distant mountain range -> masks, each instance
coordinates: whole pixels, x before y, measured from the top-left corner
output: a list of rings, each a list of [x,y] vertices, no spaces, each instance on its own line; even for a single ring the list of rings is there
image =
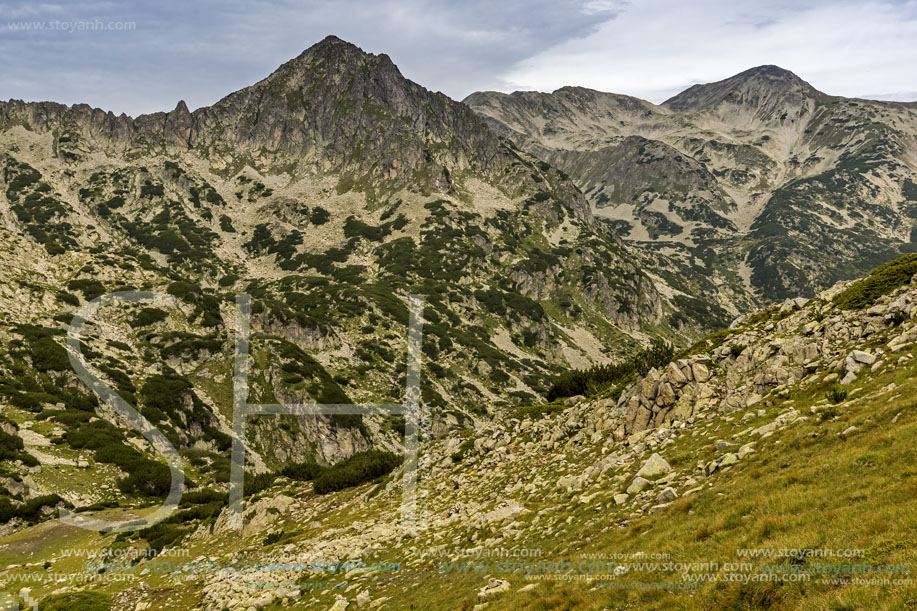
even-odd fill
[[[764,303],[797,295],[812,295],[819,288],[862,274],[879,263],[914,249],[912,236],[917,216],[917,104],[841,98],[821,93],[793,73],[775,66],[761,66],[716,83],[693,86],[658,106],[635,98],[568,86],[551,93],[475,93],[464,100],[495,129],[523,149],[563,169],[586,194],[595,215],[610,222],[633,246],[682,261],[730,286],[734,296],[720,295],[721,304]]]

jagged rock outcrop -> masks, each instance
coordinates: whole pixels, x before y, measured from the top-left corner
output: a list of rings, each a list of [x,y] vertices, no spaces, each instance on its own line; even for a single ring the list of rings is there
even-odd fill
[[[616,408],[624,419],[615,432],[619,438],[651,428],[667,426],[711,413],[729,413],[747,410],[759,405],[767,394],[781,392],[790,387],[822,379],[839,380],[845,385],[854,381],[858,372],[880,367],[884,364],[876,354],[850,347],[868,339],[871,343],[881,336],[889,353],[913,341],[917,332],[910,323],[903,328],[898,327],[902,318],[909,320],[917,303],[917,291],[912,284],[899,289],[865,310],[832,310],[830,300],[844,285],[839,285],[810,300],[790,300],[774,310],[775,320],[749,325],[739,318],[725,337],[723,343],[714,350],[674,361],[661,371],[653,370],[621,395]]]

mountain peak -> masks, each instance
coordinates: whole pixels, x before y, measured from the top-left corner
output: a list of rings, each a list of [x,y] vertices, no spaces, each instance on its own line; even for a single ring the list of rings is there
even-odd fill
[[[768,64],[751,68],[736,75],[735,78],[739,77],[762,76],[774,78],[792,79],[802,81],[795,73],[776,65]]]
[[[795,73],[775,65],[763,65],[751,68],[724,80],[706,84],[696,84],[666,101],[662,105],[677,111],[690,111],[711,110],[724,103],[763,110],[767,114],[779,109],[782,115],[784,105],[798,105],[803,99],[819,97],[820,93]]]
[[[267,78],[271,79],[288,72],[299,72],[313,70],[327,70],[331,71],[350,70],[369,66],[396,72],[400,78],[400,73],[388,55],[384,54],[377,55],[366,51],[354,44],[333,35],[330,35],[304,50],[301,54],[283,64]]]
[[[296,59],[313,56],[330,56],[347,57],[358,56],[375,57],[374,55],[365,51],[353,43],[344,40],[334,35],[328,35],[323,39],[304,50]]]
[[[335,36],[328,36],[285,63],[258,83],[228,95],[213,106],[197,113],[208,138],[217,138],[311,160],[323,169],[390,179],[426,181],[447,189],[451,171],[467,169],[502,168],[505,161],[499,140],[469,108],[438,93],[431,92],[403,76],[387,54],[372,54]],[[448,149],[441,144],[445,142],[453,143]]]

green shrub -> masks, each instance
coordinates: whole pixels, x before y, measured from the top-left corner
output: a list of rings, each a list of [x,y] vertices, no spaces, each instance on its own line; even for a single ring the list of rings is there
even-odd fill
[[[195,491],[189,492],[183,495],[180,504],[183,507],[191,505],[202,505],[219,502],[224,505],[228,503],[228,495],[222,492],[210,489],[202,489]]]
[[[392,453],[378,450],[371,450],[355,454],[347,459],[324,470],[314,481],[314,489],[317,494],[324,494],[355,486],[375,479],[389,473],[402,463],[402,458]]]
[[[43,245],[49,255],[53,256],[62,254],[66,252],[65,248],[55,242],[48,242]]]
[[[155,414],[175,414],[184,406],[184,395],[193,387],[186,379],[173,375],[163,375],[157,374],[149,377],[141,387],[140,395],[145,408],[149,408]]]
[[[149,326],[164,320],[168,317],[168,313],[160,308],[148,307],[140,310],[129,323],[136,328]]]
[[[174,339],[178,340],[163,346],[160,350],[160,354],[163,359],[167,359],[184,355],[194,354],[195,356],[204,351],[208,352],[212,354],[217,353],[222,349],[223,343],[216,335],[205,336],[181,333],[171,334],[167,336],[170,341]],[[214,326],[211,324],[205,324],[202,326]]]
[[[177,230],[168,228],[160,231],[148,241],[148,245],[167,255],[186,253],[190,250],[191,246]]]
[[[33,366],[39,371],[64,371],[70,369],[70,365],[66,350],[51,337],[43,337],[31,344],[30,349]]]
[[[109,595],[96,592],[77,592],[54,595],[44,599],[39,606],[39,611],[111,611],[111,601]]]
[[[235,274],[229,274],[222,277],[218,282],[219,286],[224,288],[233,286],[239,279],[239,276]]]
[[[344,235],[348,238],[363,238],[370,241],[382,241],[388,232],[386,227],[378,227],[369,225],[350,215],[345,221],[344,226]]]
[[[41,417],[46,414],[69,429],[69,428],[76,429],[83,423],[87,423],[94,413],[85,411],[67,409],[63,411],[43,411]]]
[[[729,348],[730,348],[730,352],[732,356],[737,357],[748,347],[742,344],[731,344]]]
[[[164,188],[162,184],[154,184],[148,180],[141,186],[140,197],[150,199],[154,197],[162,197],[164,194]]]
[[[833,298],[833,303],[839,308],[849,310],[861,309],[873,305],[877,299],[910,282],[911,277],[917,274],[917,253],[911,253],[879,266],[866,277],[853,283]]]
[[[93,279],[75,279],[68,282],[68,290],[84,293],[83,294],[86,300],[90,301],[106,293],[106,287],[100,281]]]
[[[70,507],[70,504],[65,502],[60,496],[53,494],[33,498],[28,500],[21,506],[16,509],[16,516],[30,523],[37,523],[45,514],[45,508],[52,508],[60,504],[64,504]]]
[[[461,462],[465,457],[474,447],[474,439],[470,438],[464,440],[459,446],[455,452],[451,456],[451,460],[454,462]]]
[[[580,395],[594,395],[610,388],[620,389],[639,375],[645,375],[653,368],[660,368],[668,364],[675,355],[672,345],[657,339],[650,347],[642,350],[629,359],[617,364],[595,366],[585,370],[576,370],[565,373],[556,378],[547,394],[548,401],[553,401],[559,398]]]
[[[129,464],[130,471],[126,477],[118,481],[118,487],[123,493],[142,496],[159,497],[165,496],[171,490],[171,471],[167,465],[148,459],[144,458],[140,461]]]
[[[829,391],[825,393],[825,397],[834,404],[838,404],[846,399],[848,395],[848,392],[837,385],[834,385]]]
[[[64,438],[68,445],[75,449],[85,449],[96,450],[114,443],[120,443],[123,438],[120,432],[109,423],[102,420],[97,420],[90,422],[88,420],[79,424],[79,427],[65,432]],[[72,412],[68,411],[60,413],[64,415]]]
[[[272,486],[276,478],[276,475],[271,473],[263,473],[255,475],[246,474],[245,481],[245,494],[254,495],[267,489]]]
[[[184,529],[177,527],[172,523],[164,521],[151,527],[143,529],[137,532],[138,537],[147,541],[151,549],[158,550],[171,546],[181,540],[187,532]]]
[[[17,435],[13,435],[6,432],[0,428],[0,460],[7,461],[13,461],[20,458],[23,453],[24,448],[24,444],[21,438]]]
[[[532,419],[537,420],[549,416],[555,415],[563,411],[566,407],[561,403],[555,402],[541,405],[523,406],[516,408],[513,412],[513,417],[521,419]]]
[[[220,220],[220,227],[222,231],[229,233],[235,233],[236,231],[232,223],[231,218],[226,215],[221,215]]]
[[[65,291],[59,291],[56,296],[59,301],[68,305],[75,306],[73,307],[79,306],[80,302],[78,297],[72,294]]]
[[[322,225],[326,223],[330,220],[330,213],[326,210],[319,206],[317,206],[312,209],[310,216],[310,220],[311,224],[316,225]]]
[[[296,481],[312,481],[322,473],[324,467],[313,462],[307,462],[303,463],[295,463],[284,466],[280,471],[280,475]]]
[[[196,304],[200,298],[202,291],[198,285],[188,281],[176,281],[168,285],[166,292],[188,303]]]
[[[5,524],[17,516],[16,507],[10,499],[6,496],[0,496],[0,524]]]

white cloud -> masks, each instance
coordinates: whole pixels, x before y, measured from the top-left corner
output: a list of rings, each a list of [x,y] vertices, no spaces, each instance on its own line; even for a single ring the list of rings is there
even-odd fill
[[[861,97],[871,92],[905,92],[917,89],[917,8],[916,2],[898,3],[883,2],[794,5],[732,2],[728,0],[705,0],[689,3],[677,3],[666,0],[647,0],[632,4],[587,36],[563,42],[523,61],[502,75],[506,90],[521,89],[552,90],[564,85],[577,85],[639,96],[658,102],[692,84],[723,79],[748,68],[764,64],[775,64],[793,71],[825,93]]]
[[[637,95],[659,102],[691,84],[724,78],[755,65],[774,63],[794,71],[829,94],[893,97],[917,90],[913,66],[917,64],[917,0],[901,3],[862,3],[801,0],[738,1],[716,0],[491,0],[261,0],[160,0],[154,4],[117,0],[76,0],[68,3],[0,0],[0,97],[79,102],[132,114],[171,109],[180,98],[193,108],[212,103],[232,91],[254,83],[328,34],[335,34],[373,53],[388,53],[408,78],[459,99],[478,89],[554,89],[564,85],[578,85]],[[56,20],[136,21],[136,31],[75,33],[14,31],[10,21]]]
[[[588,15],[611,14],[616,14],[621,10],[623,3],[615,0],[588,0],[583,3],[582,9],[583,13]]]

